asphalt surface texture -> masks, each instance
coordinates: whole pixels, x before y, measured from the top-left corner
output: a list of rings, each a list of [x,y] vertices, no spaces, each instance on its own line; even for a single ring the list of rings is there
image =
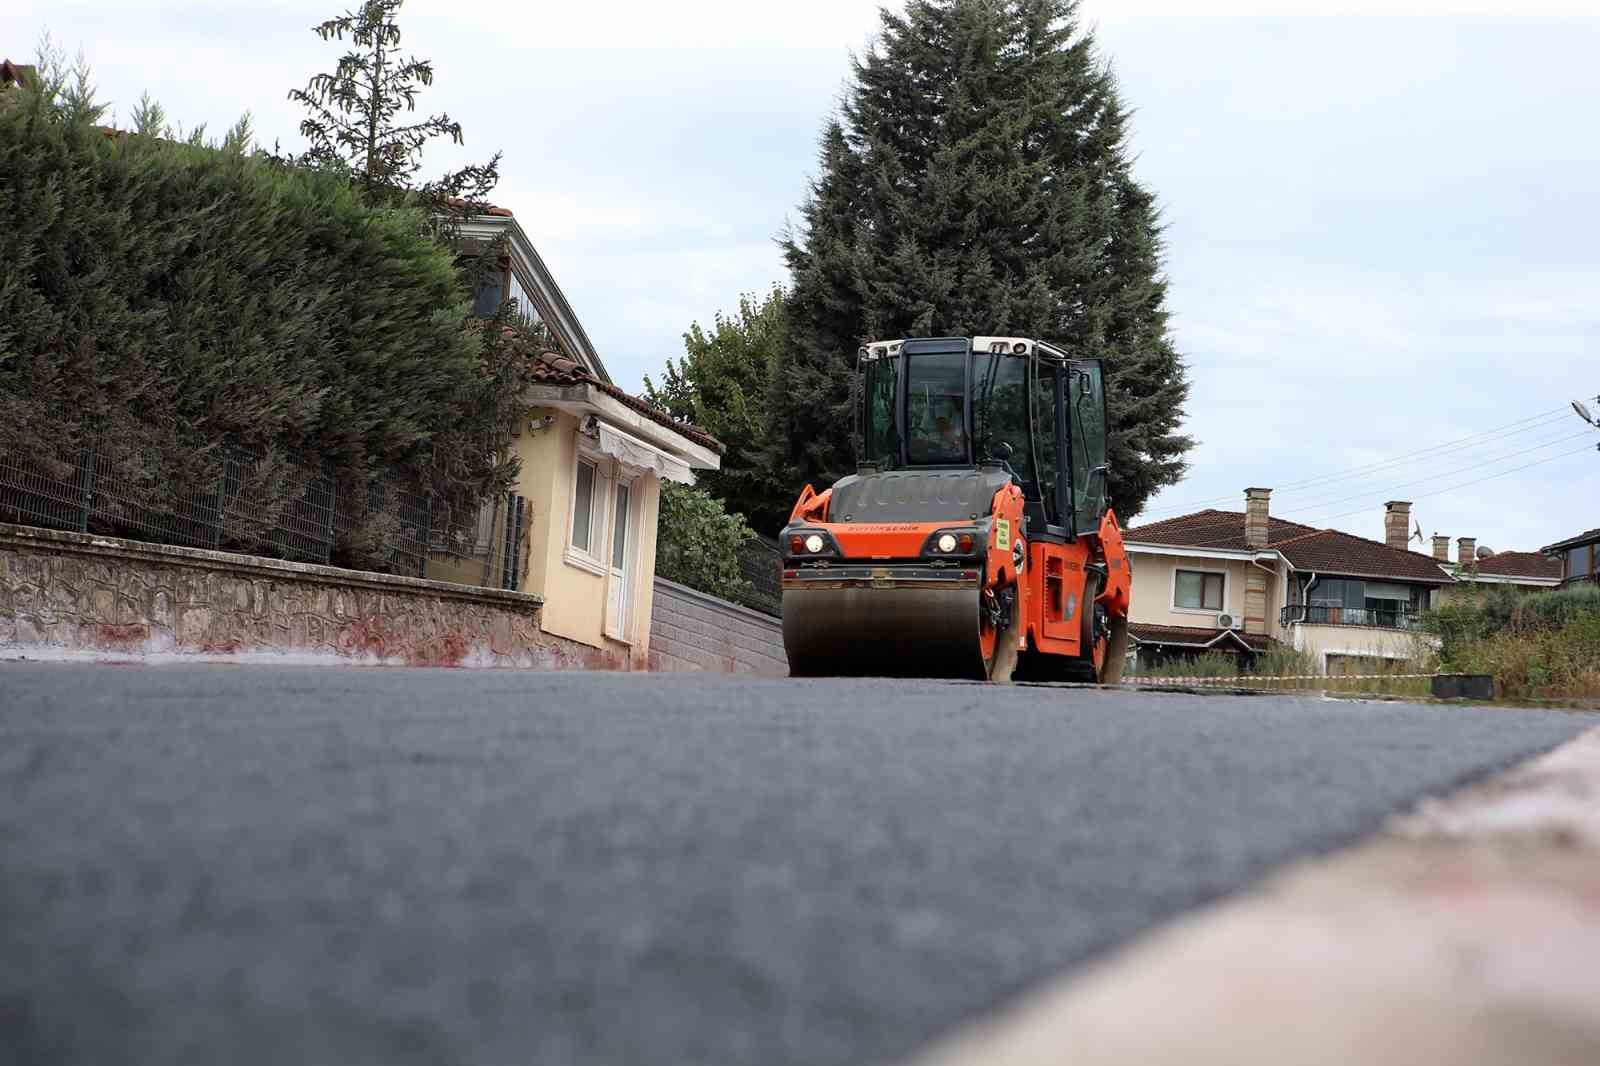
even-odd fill
[[[875,680],[780,681],[691,676],[227,667],[109,667],[0,663],[0,1060],[30,1064],[826,1064],[894,1062],[960,1022],[1178,912],[1249,882],[1284,861],[1349,841],[1409,802],[1563,742],[1595,719],[1562,712],[1344,702],[1305,697],[1229,697]]]

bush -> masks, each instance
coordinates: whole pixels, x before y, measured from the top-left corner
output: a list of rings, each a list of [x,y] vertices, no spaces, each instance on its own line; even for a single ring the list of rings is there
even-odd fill
[[[1600,698],[1600,613],[1588,613],[1558,628],[1507,629],[1463,646],[1446,665],[1451,671],[1494,675],[1506,698]]]
[[[740,549],[755,536],[742,516],[728,513],[720,501],[693,487],[663,481],[661,486],[656,563],[656,575],[720,598],[737,601],[749,597],[753,590],[741,571]]]
[[[1235,656],[1215,651],[1207,651],[1192,658],[1177,657],[1171,658],[1157,665],[1136,667],[1135,676],[1150,678],[1213,678],[1236,677],[1240,674],[1240,664]]]
[[[60,111],[38,93],[16,92],[0,112],[0,451],[31,455],[64,445],[80,447],[96,434],[139,443],[173,477],[223,440],[262,453],[289,450],[327,461],[344,484],[400,468],[440,497],[440,510],[472,513],[476,499],[505,487],[515,468],[503,459],[512,374],[469,311],[452,252],[428,238],[418,210],[369,206],[346,179],[284,167],[234,144],[221,151],[134,134],[115,135]]]
[[[1312,676],[1319,673],[1319,665],[1315,657],[1308,653],[1298,651],[1291,647],[1278,644],[1259,654],[1249,674],[1266,677],[1293,677]]]
[[[1600,697],[1600,587],[1581,586],[1554,591],[1514,596],[1474,596],[1443,607],[1429,615],[1428,627],[1443,638],[1442,668],[1449,671],[1493,675],[1507,698]]]
[[[1440,654],[1447,658],[1457,649],[1473,641],[1478,640],[1509,625],[1525,595],[1515,589],[1502,586],[1486,589],[1472,585],[1463,595],[1453,598],[1423,615],[1422,624],[1424,630],[1440,638],[1441,643]]]

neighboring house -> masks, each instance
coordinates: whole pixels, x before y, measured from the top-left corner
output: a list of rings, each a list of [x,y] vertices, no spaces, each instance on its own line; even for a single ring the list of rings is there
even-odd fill
[[[1561,583],[1563,587],[1586,583],[1600,583],[1600,529],[1594,529],[1544,548],[1543,553],[1559,558],[1561,565]]]
[[[544,352],[534,367],[535,384],[527,390],[528,413],[513,442],[522,467],[509,501],[487,508],[479,543],[517,542],[502,585],[543,596],[542,626],[546,631],[599,650],[597,661],[619,668],[645,669],[648,655],[660,484],[664,478],[692,485],[695,471],[719,468],[722,445],[701,429],[676,422],[659,409],[614,385],[588,337],[543,261],[509,210],[493,208],[461,225],[468,252],[503,239],[507,254],[480,294],[479,313],[492,314],[504,299],[517,300],[524,316],[545,326],[565,353]],[[429,577],[482,584],[484,563],[438,556],[430,563]]]
[[[16,87],[25,88],[32,87],[36,79],[36,67],[29,65],[17,64],[8,59],[0,62],[0,89],[7,89]]]
[[[1456,579],[1456,586],[1446,594],[1450,597],[1458,596],[1469,589],[1483,587],[1509,587],[1522,591],[1538,591],[1558,588],[1562,582],[1563,561],[1541,552],[1492,552],[1486,548],[1477,548],[1475,538],[1459,538],[1457,562],[1450,564],[1448,557],[1449,537],[1436,535],[1434,539],[1434,555]]]
[[[1129,633],[1142,663],[1218,650],[1250,660],[1276,642],[1313,656],[1322,672],[1351,672],[1414,657],[1419,641],[1430,640],[1418,631],[1419,617],[1454,580],[1434,557],[1409,550],[1410,503],[1394,500],[1385,506],[1385,542],[1273,518],[1269,513],[1270,488],[1247,489],[1245,512],[1207,510],[1128,529],[1125,538],[1133,569],[1133,599]]]

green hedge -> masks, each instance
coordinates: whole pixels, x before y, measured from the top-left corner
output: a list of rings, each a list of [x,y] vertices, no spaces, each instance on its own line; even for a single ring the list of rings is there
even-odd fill
[[[414,471],[421,486],[466,499],[500,487],[509,473],[493,448],[507,418],[500,391],[509,385],[481,328],[468,319],[466,296],[451,252],[429,238],[418,212],[369,207],[346,181],[281,166],[263,157],[108,131],[63,117],[36,93],[12,91],[0,103],[0,448],[30,451],[100,433],[143,443],[178,468],[192,451],[224,439],[259,451],[294,449],[328,460],[342,476],[368,477],[397,468]]]

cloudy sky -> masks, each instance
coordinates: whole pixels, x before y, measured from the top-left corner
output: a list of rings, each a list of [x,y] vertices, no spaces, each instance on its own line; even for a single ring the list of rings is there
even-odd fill
[[[1566,409],[1570,399],[1600,395],[1600,213],[1592,204],[1600,160],[1594,113],[1600,90],[1600,0],[1511,4],[1474,0],[1401,3],[1277,0],[1086,0],[1082,11],[1134,107],[1138,174],[1165,206],[1175,336],[1195,382],[1186,421],[1199,443],[1190,478],[1152,503],[1147,518],[1203,506],[1236,507],[1245,485],[1275,486],[1274,514],[1381,538],[1384,499],[1413,499],[1424,534],[1470,535],[1497,549],[1534,548],[1600,523],[1600,437]],[[405,11],[406,46],[434,61],[439,79],[424,103],[464,122],[467,148],[432,158],[437,167],[505,151],[499,201],[513,209],[538,244],[618,382],[633,388],[680,350],[685,327],[785,278],[773,238],[793,215],[815,163],[816,138],[846,79],[850,51],[862,48],[877,25],[876,4],[862,1],[621,0],[589,5],[410,0]],[[296,112],[283,96],[337,54],[306,29],[344,6],[337,0],[10,0],[0,52],[22,60],[46,28],[70,50],[82,48],[123,117],[146,88],[181,122],[221,128],[249,109],[263,141],[298,147]]]

